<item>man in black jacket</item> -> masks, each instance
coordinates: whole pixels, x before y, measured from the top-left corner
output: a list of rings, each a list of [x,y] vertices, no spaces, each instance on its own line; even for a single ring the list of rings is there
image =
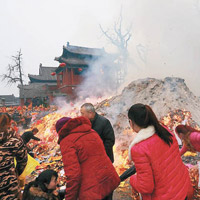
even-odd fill
[[[112,162],[112,163],[114,162],[113,147],[113,146],[115,142],[115,138],[114,131],[110,122],[108,119],[96,113],[95,110],[94,106],[90,103],[86,103],[82,105],[80,111],[82,116],[86,117],[91,121],[92,125],[92,129],[93,129],[98,133],[102,140],[104,144],[105,149],[108,156]]]
[[[110,122],[108,119],[96,113],[94,106],[90,103],[86,103],[82,105],[80,111],[82,116],[86,117],[91,121],[92,125],[92,129],[93,129],[98,133],[102,140],[107,154],[113,164],[114,161],[113,146],[115,142],[115,138],[114,131]],[[112,192],[111,194],[104,198],[103,200],[112,200]]]

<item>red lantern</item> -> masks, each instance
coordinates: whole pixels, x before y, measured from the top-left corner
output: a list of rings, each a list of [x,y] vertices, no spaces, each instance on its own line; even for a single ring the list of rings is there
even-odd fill
[[[63,75],[63,72],[61,72],[57,75]]]
[[[78,68],[78,70],[80,73],[83,69],[82,68]]]
[[[51,75],[54,76],[56,75],[56,72],[52,72]]]
[[[66,63],[60,63],[59,67],[65,67],[66,65]]]

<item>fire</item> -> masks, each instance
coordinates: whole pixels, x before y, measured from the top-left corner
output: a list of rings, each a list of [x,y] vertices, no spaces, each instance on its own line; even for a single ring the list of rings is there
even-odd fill
[[[174,131],[175,127],[181,124],[185,124],[193,127],[194,128],[199,129],[198,125],[196,124],[192,118],[192,116],[190,112],[185,110],[181,110],[180,109],[173,111],[167,114],[167,116],[165,116],[159,121],[162,123],[169,128],[170,128],[171,131]]]
[[[78,116],[78,108],[73,108],[72,106],[72,110],[63,113],[55,112],[49,114],[32,124],[32,128],[36,126],[39,130],[37,137],[41,138],[42,142],[38,144],[37,142],[32,142],[31,147],[37,145],[34,151],[37,155],[37,159],[40,160],[41,164],[34,173],[27,177],[27,181],[31,181],[43,170],[49,168],[55,169],[59,174],[59,179],[60,185],[65,185],[65,180],[62,161],[61,154],[59,146],[57,142],[58,137],[55,128],[55,124],[57,120],[64,116],[73,117]],[[119,175],[120,175],[133,164],[128,160],[128,147],[130,143],[133,139],[134,135],[132,131],[129,127],[124,128],[119,124],[114,124],[115,133],[120,132],[119,134],[116,134],[116,142],[115,147],[114,145],[115,162],[114,164]],[[175,127],[180,124],[184,123],[198,129],[199,128],[193,120],[190,112],[183,110],[176,110],[169,113],[160,120],[160,122],[167,126],[171,131],[174,131]],[[127,181],[122,182],[118,188],[116,192],[123,194],[130,197],[135,200],[139,199],[138,192],[132,192],[128,179]],[[192,170],[190,174],[193,185],[195,189],[198,182],[198,172],[193,170]],[[198,197],[200,194],[197,188],[195,195]],[[104,106],[108,106],[105,102]],[[117,137],[120,133],[120,138]]]
[[[62,175],[64,174],[63,167],[62,158],[59,145],[58,146],[57,139],[58,141],[57,133],[55,129],[55,125],[58,119],[65,116],[72,117],[73,117],[77,116],[77,112],[74,110],[67,112],[60,114],[62,113],[54,112],[49,114],[45,116],[31,125],[31,128],[36,127],[38,128],[39,132],[37,135],[41,140],[40,144],[39,142],[34,141],[29,145],[31,149],[32,148],[35,147],[33,151],[33,152],[38,155],[36,156],[37,158],[40,162],[40,166],[37,167],[35,172],[34,172],[29,176],[26,178],[26,182],[29,182],[35,179],[36,176],[42,171],[49,168],[53,169],[57,171],[59,175],[59,179],[58,181],[61,185],[65,185],[65,177]]]

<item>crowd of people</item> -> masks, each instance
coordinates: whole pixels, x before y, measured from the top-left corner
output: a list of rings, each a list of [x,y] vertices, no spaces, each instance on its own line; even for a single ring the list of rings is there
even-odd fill
[[[110,121],[96,112],[94,106],[90,103],[86,103],[81,106],[80,110],[81,116],[71,118],[68,116],[63,117],[56,122],[55,126],[58,136],[58,142],[60,147],[66,180],[66,188],[64,197],[56,192],[58,174],[53,170],[45,170],[33,181],[26,185],[22,194],[19,187],[18,178],[23,171],[27,163],[27,153],[31,151],[26,145],[31,139],[39,141],[40,139],[35,136],[38,132],[37,127],[30,131],[26,132],[20,137],[11,126],[12,118],[9,112],[1,112],[0,115],[0,180],[0,199],[5,200],[17,199],[30,200],[60,200],[64,198],[67,200],[113,200],[113,191],[120,185],[120,178],[113,165],[114,159],[113,147],[115,143],[115,135]],[[130,107],[127,115],[130,126],[136,135],[129,145],[129,160],[133,161],[137,173],[130,176],[130,184],[133,190],[139,192],[143,200],[192,200],[193,190],[190,180],[188,170],[182,161],[181,156],[187,151],[200,152],[200,132],[197,130],[185,125],[181,125],[177,126],[175,132],[183,142],[183,146],[180,151],[175,135],[166,127],[160,123],[150,106],[138,103]],[[16,159],[16,167],[13,160]]]
[[[25,106],[30,107],[30,106],[34,108],[35,107],[41,107],[41,106],[45,108],[49,107],[50,103],[49,101],[49,97],[48,96],[44,97],[40,97],[34,96],[33,98],[25,101]]]
[[[58,108],[55,106],[51,106],[45,107],[41,105],[39,106],[35,106],[33,107],[32,105],[28,106],[23,105],[25,106],[16,106],[4,107],[0,107],[0,113],[7,113],[11,116],[13,125],[16,129],[19,128],[24,129],[28,129],[31,123],[39,119],[49,113],[56,110]]]

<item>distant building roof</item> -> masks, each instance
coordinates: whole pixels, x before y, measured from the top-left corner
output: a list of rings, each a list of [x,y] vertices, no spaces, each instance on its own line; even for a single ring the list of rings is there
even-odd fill
[[[24,85],[24,90],[22,90],[22,86],[20,85],[18,85],[18,86],[20,90],[20,98],[23,98],[23,96],[26,98],[32,98],[36,96],[43,97],[47,96],[47,92],[49,92],[45,90],[46,86],[52,85],[50,86],[58,85],[55,83],[47,83],[49,84],[41,83],[31,83],[28,85]]]
[[[14,96],[13,94],[11,95],[0,95],[0,103],[1,105],[2,101],[5,101],[5,105],[7,106],[12,105],[19,105],[19,98]]]
[[[40,64],[39,73],[39,75],[34,75],[28,74],[29,80],[30,78],[31,83],[39,82],[44,83],[56,82],[56,76],[52,76],[51,74],[53,71],[54,73],[57,68],[58,67],[46,67],[41,65],[43,64]]]
[[[70,45],[68,41],[66,46],[63,46],[63,49],[68,51],[72,53],[79,54],[87,55],[100,56],[105,53],[104,48],[90,48],[86,47],[74,46]]]

